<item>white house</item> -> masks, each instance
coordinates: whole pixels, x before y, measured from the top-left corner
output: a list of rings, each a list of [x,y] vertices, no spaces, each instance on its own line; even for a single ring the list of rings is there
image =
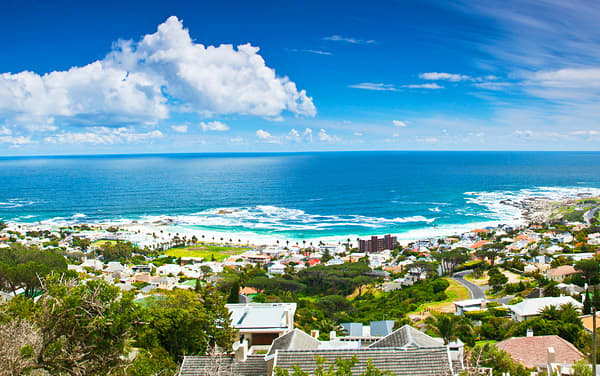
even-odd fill
[[[268,267],[268,272],[271,274],[276,275],[280,275],[285,274],[285,270],[286,266],[285,265],[278,262],[275,262]]]
[[[581,303],[569,296],[565,296],[561,297],[548,297],[525,299],[521,302],[517,304],[508,306],[511,312],[511,317],[514,321],[521,322],[537,316],[547,307],[554,306],[559,307],[566,304],[571,304],[580,310],[583,306]]]

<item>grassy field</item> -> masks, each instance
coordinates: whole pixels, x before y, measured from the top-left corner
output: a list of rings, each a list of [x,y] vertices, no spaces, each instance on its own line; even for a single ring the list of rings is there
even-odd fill
[[[454,308],[452,302],[457,301],[466,300],[469,298],[468,291],[466,288],[457,282],[449,278],[444,278],[450,285],[445,291],[448,297],[448,298],[443,301],[438,302],[426,303],[419,306],[418,309],[408,315],[417,314],[428,309],[431,311],[444,312],[454,312]]]
[[[225,246],[220,246],[201,244],[183,248],[173,248],[166,251],[165,254],[174,257],[201,257],[209,261],[211,260],[213,256],[216,261],[221,261],[233,255],[240,254],[250,249],[248,248],[244,248]]]
[[[116,241],[114,240],[99,240],[95,242],[94,241],[93,245],[100,247],[106,244],[110,244],[112,245],[116,244]]]

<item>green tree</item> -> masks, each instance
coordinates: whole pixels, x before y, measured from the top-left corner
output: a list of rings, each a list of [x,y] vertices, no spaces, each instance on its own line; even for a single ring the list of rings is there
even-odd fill
[[[231,287],[227,303],[239,303],[239,297],[240,285],[239,281],[235,281],[231,286]]]
[[[140,351],[126,371],[127,376],[151,376],[172,375],[176,374],[177,364],[172,360],[167,352],[162,347],[158,347],[150,350],[144,349],[140,349]]]
[[[583,313],[584,315],[591,314],[592,310],[592,303],[588,288],[587,290],[586,288],[585,296],[583,304]]]
[[[489,278],[488,282],[491,287],[495,290],[497,290],[502,287],[502,286],[508,282],[508,278],[502,273],[495,268],[493,268],[488,272]]]
[[[164,296],[152,300],[144,312],[144,319],[148,324],[137,339],[137,346],[149,349],[160,346],[168,352],[174,361],[179,361],[185,354],[204,355],[209,347],[218,346],[226,351],[230,351],[234,339],[235,331],[231,326],[229,310],[225,306],[224,296],[213,286],[205,286],[199,293],[185,290],[175,290]]]
[[[514,361],[507,352],[498,349],[494,344],[487,343],[476,345],[469,353],[467,356],[467,364],[471,367],[487,367],[492,368],[493,376],[500,376],[508,373],[514,376],[527,376],[530,374],[530,370],[526,369],[523,365]]]
[[[471,334],[473,330],[472,326],[469,320],[462,316],[451,314],[434,313],[434,314],[425,320],[426,327],[437,336],[442,338],[445,344],[454,341],[461,336],[465,336]]]
[[[34,247],[30,248],[19,244],[12,244],[9,248],[0,252],[0,289],[9,290],[15,292],[21,287],[25,290],[24,295],[31,298],[41,291],[42,287],[41,282],[48,274],[55,272],[66,272],[67,268],[66,262],[63,256],[53,251],[45,250],[40,250]]]
[[[84,284],[75,280],[64,281],[57,278],[51,278],[48,282],[48,291],[38,302],[36,321],[42,337],[42,345],[38,360],[39,365],[54,374],[87,375],[113,374],[124,367],[125,345],[131,341],[133,334],[133,322],[136,315],[136,308],[131,294],[121,294],[119,289],[100,280],[91,280]]]
[[[588,283],[591,284],[595,281],[597,281],[600,273],[600,270],[598,262],[592,259],[586,259],[578,261],[575,265],[575,269],[580,271]]]
[[[357,356],[347,359],[339,357],[332,363],[327,366],[327,361],[324,357],[316,356],[316,367],[310,374],[317,376],[352,376],[352,369],[358,362]],[[368,359],[365,371],[358,376],[389,376],[394,375],[389,371],[382,371],[373,366],[372,361]],[[309,376],[309,373],[305,371],[298,365],[292,367],[292,374],[286,369],[282,369],[278,367],[275,370],[275,376]]]

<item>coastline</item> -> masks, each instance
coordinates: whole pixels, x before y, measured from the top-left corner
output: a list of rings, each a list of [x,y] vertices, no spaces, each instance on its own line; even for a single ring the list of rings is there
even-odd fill
[[[305,237],[299,238],[273,234],[263,234],[249,230],[221,230],[201,228],[201,226],[177,222],[177,216],[148,217],[147,219],[86,222],[84,214],[75,214],[71,221],[55,222],[49,220],[36,222],[6,221],[14,226],[23,226],[33,229],[54,229],[71,225],[86,225],[103,230],[114,225],[125,231],[132,233],[152,235],[157,242],[167,242],[175,236],[190,238],[194,236],[201,241],[256,246],[273,246],[285,244],[305,246],[323,243],[346,243],[349,238],[352,246],[356,246],[358,238],[365,238],[370,235],[361,235],[349,232],[343,234]],[[583,190],[570,195],[565,195],[561,188],[554,188],[560,196],[546,196],[532,195],[528,196],[516,195],[512,198],[505,198],[487,205],[496,207],[500,206],[501,212],[512,213],[511,217],[500,219],[458,224],[445,224],[438,226],[418,228],[400,232],[373,231],[372,235],[381,235],[389,233],[397,237],[400,243],[404,245],[418,240],[443,237],[462,234],[477,228],[494,227],[501,225],[517,227],[548,220],[556,208],[562,204],[574,202],[579,199],[600,196],[597,189],[592,188]],[[220,208],[215,210],[218,215],[229,215],[237,212],[235,208]],[[467,200],[474,192],[466,192]]]

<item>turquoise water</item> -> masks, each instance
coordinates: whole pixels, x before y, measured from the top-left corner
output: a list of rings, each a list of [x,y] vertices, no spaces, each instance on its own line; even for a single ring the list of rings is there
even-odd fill
[[[433,234],[441,230],[484,223],[509,222],[518,217],[518,210],[501,202],[507,199],[517,201],[528,196],[539,195],[557,197],[585,192],[599,193],[600,184],[600,153],[580,152],[331,152],[326,153],[272,154],[197,154],[0,158],[0,217],[4,220],[29,222],[62,223],[144,220],[150,222],[169,218],[175,225],[215,231],[249,231],[257,234],[296,238],[393,233],[400,234]]]

